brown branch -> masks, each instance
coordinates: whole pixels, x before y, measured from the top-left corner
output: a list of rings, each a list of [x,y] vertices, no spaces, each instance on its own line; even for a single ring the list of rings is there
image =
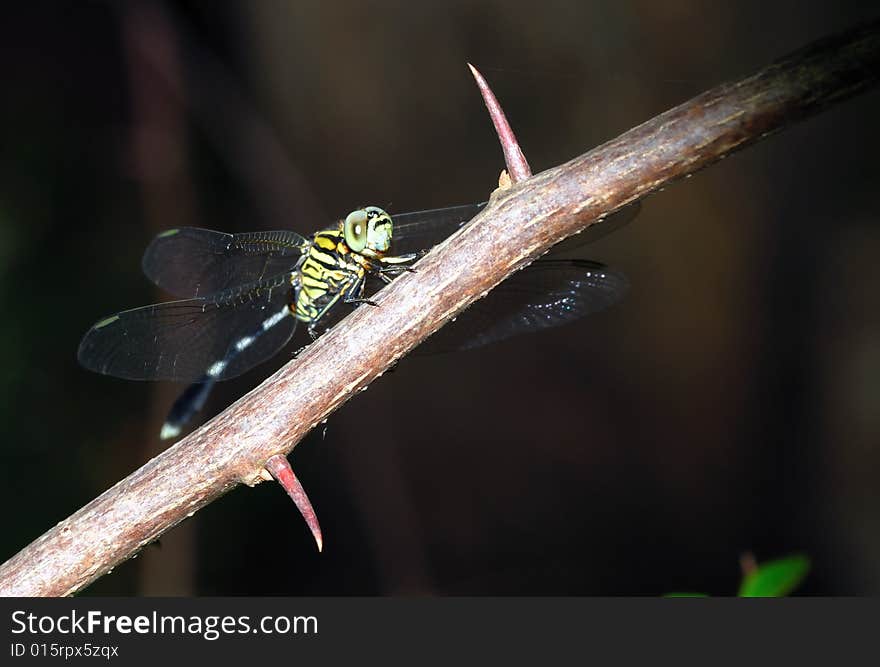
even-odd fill
[[[469,225],[424,257],[417,265],[418,272],[404,275],[378,294],[379,308],[360,308],[292,361],[231,407],[43,535],[0,567],[0,595],[64,595],[76,592],[195,511],[240,483],[257,484],[268,458],[290,451],[305,434],[458,312],[561,239],[579,231],[609,213],[784,126],[866,89],[877,81],[880,68],[880,23],[875,22],[810,46],[737,83],[719,86],[579,157],[493,195],[490,205]]]

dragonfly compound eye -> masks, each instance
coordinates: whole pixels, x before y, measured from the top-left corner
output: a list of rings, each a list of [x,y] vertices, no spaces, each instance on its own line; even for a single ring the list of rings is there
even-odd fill
[[[352,212],[346,217],[343,230],[345,242],[353,252],[361,252],[366,248],[368,235],[367,230],[367,222],[368,216],[365,210],[361,209]]]

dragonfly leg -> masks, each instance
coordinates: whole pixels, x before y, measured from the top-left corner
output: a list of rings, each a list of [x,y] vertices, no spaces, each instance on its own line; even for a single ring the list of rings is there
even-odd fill
[[[428,252],[424,249],[417,252],[410,253],[403,255],[382,257],[379,261],[383,264],[388,265],[401,265],[410,263],[423,256]]]
[[[343,300],[343,303],[350,304],[367,304],[376,307],[380,306],[378,303],[372,300],[365,298],[347,298]]]
[[[372,300],[364,298],[365,280],[362,274],[350,287],[346,292],[343,303],[355,305],[362,304],[367,304],[378,308],[379,304]]]
[[[370,271],[386,284],[390,284],[393,280],[388,276],[397,276],[405,272],[416,273],[415,269],[410,266],[395,262],[397,260],[408,261],[418,258],[414,252],[413,254],[399,257],[385,258],[379,260],[385,264],[377,268],[373,267]]]
[[[387,274],[399,274],[407,272],[412,273],[418,272],[412,267],[403,265],[399,265],[395,266],[393,265],[391,266],[385,266],[378,269],[378,274],[381,276]]]
[[[382,265],[377,269],[373,268],[372,270],[379,274],[384,273],[416,272],[413,268],[408,265],[423,256],[428,251],[420,251],[420,252],[397,256],[388,256],[379,258],[378,263]]]

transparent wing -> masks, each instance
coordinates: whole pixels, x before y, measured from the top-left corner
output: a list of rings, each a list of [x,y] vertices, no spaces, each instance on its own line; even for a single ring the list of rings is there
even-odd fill
[[[548,254],[508,279],[421,345],[415,353],[426,354],[475,348],[521,334],[562,325],[604,309],[621,299],[629,286],[625,276],[596,262],[574,257],[565,259],[561,257],[622,227],[634,219],[642,209],[640,203],[636,202],[623,208],[579,234],[565,240],[553,247]],[[486,206],[486,202],[478,204],[428,210],[395,216],[393,250],[397,255],[434,246],[463,226]]]
[[[296,324],[287,307],[292,295],[288,274],[223,291],[210,297],[168,302],[124,311],[96,323],[84,336],[78,351],[79,362],[89,370],[125,379],[195,381],[207,375],[218,381],[239,375],[272,356],[289,341]]]
[[[265,231],[249,233],[229,234],[190,226],[166,231],[154,238],[147,248],[142,259],[143,272],[155,284],[175,296],[184,298],[209,296],[240,285],[257,282],[290,271],[310,244],[308,240],[292,231]]]
[[[392,216],[394,222],[392,254],[405,254],[433,247],[462,227],[486,207],[487,201],[483,203],[443,208],[400,214]],[[641,210],[640,202],[635,202],[608,216],[602,221],[592,225],[583,232],[565,240],[552,249],[550,253],[564,252],[595,241],[629,223]]]
[[[393,223],[392,253],[396,255],[405,254],[431,248],[441,242],[468,222],[486,206],[486,201],[482,203],[426,210],[392,215]]]
[[[641,202],[634,202],[607,216],[602,220],[594,223],[578,234],[571,236],[552,247],[547,256],[552,257],[564,254],[600,239],[630,223],[641,211]]]
[[[580,259],[540,259],[509,278],[437,332],[417,349],[418,354],[427,354],[470,349],[493,343],[517,335],[563,325],[604,309],[619,301],[628,289],[628,282],[624,275],[596,262]]]

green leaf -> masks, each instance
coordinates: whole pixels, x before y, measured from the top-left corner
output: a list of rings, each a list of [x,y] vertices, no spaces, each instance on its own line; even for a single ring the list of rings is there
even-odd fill
[[[810,562],[807,557],[799,554],[762,564],[743,578],[738,595],[740,597],[779,597],[786,596],[800,584],[810,569]]]

